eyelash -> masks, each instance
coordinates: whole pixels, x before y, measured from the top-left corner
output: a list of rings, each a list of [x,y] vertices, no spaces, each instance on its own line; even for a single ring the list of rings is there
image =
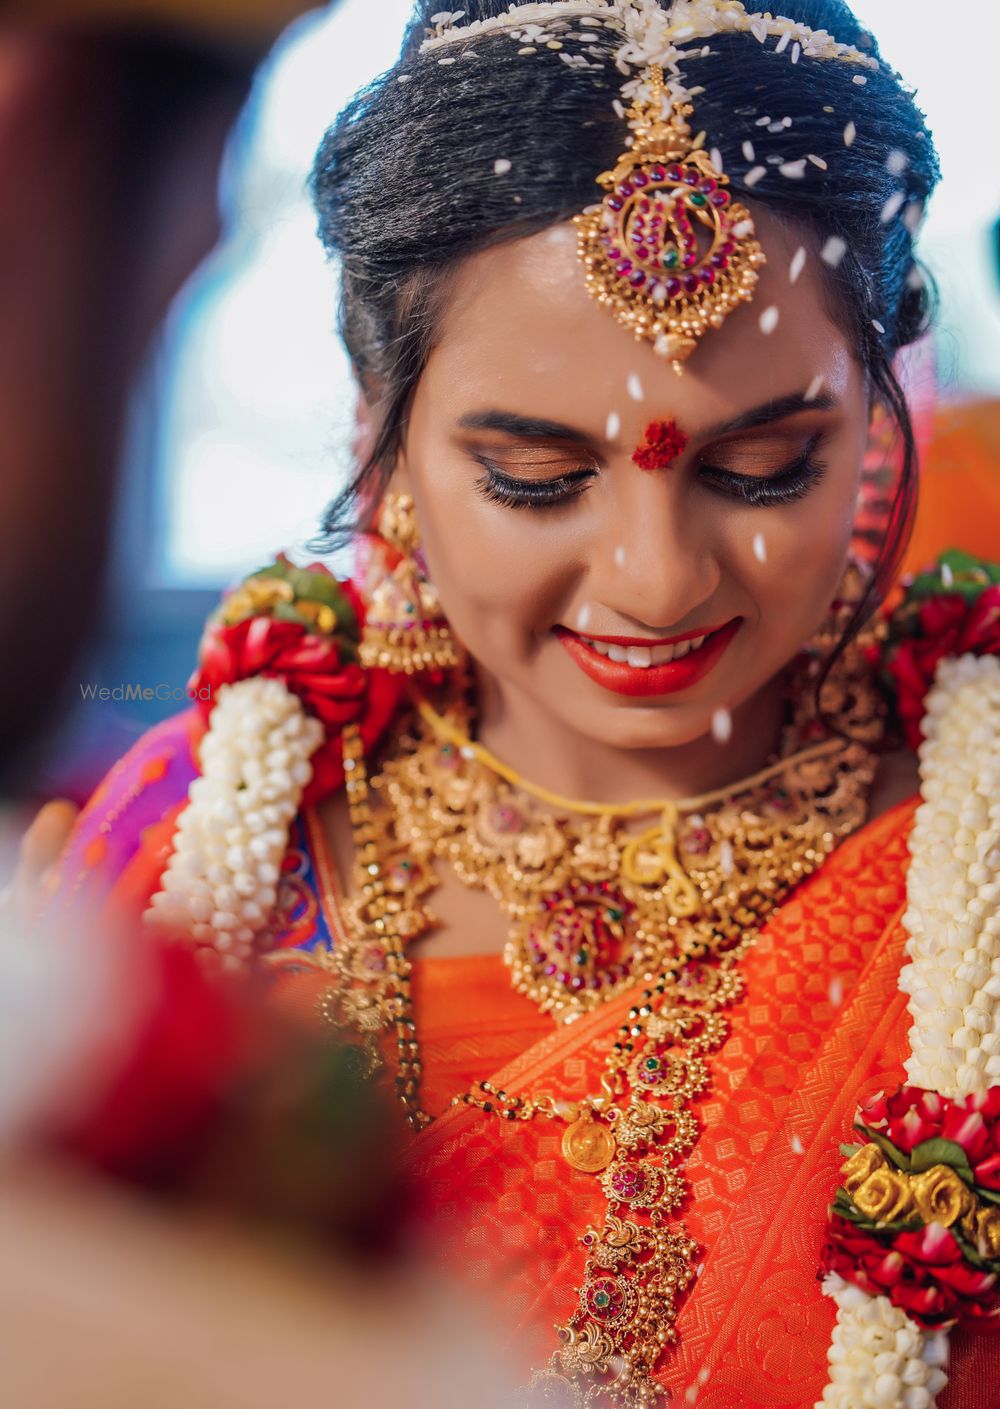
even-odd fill
[[[698,467],[709,479],[724,487],[722,492],[753,507],[792,502],[805,496],[823,477],[827,466],[813,458],[820,439],[818,435],[811,440],[797,459],[776,474],[769,477],[743,476],[708,465]],[[476,490],[488,501],[511,509],[556,507],[578,497],[595,474],[593,470],[578,471],[546,481],[526,481],[508,476],[494,463],[483,457],[477,457],[485,472],[475,483]]]

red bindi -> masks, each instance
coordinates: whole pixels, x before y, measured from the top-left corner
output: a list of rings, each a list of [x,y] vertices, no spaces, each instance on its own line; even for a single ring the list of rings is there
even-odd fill
[[[672,419],[665,421],[653,421],[646,428],[643,442],[633,454],[632,459],[641,468],[647,470],[666,468],[682,453],[688,442],[688,438]]]

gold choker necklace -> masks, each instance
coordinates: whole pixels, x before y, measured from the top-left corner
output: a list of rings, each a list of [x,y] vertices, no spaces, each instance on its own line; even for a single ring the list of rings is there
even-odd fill
[[[875,761],[868,744],[881,736],[881,713],[859,641],[826,686],[835,724],[855,736],[805,743],[816,734],[816,720],[803,703],[813,662],[803,654],[789,696],[800,705],[784,727],[779,753],[763,771],[730,787],[687,800],[608,804],[576,803],[527,782],[467,735],[459,688],[447,714],[418,698],[413,733],[403,734],[372,786],[383,802],[369,813],[364,829],[372,856],[358,871],[355,897],[348,908],[356,935],[377,931],[385,896],[371,896],[372,864],[405,919],[406,940],[433,927],[421,898],[437,885],[433,862],[446,859],[464,884],[489,892],[511,922],[504,953],[516,989],[559,1020],[570,1021],[618,993],[686,960],[721,954],[758,929],[774,906],[864,820]],[[363,761],[359,758],[348,775],[348,789]],[[646,817],[645,827],[630,827],[631,820]]]

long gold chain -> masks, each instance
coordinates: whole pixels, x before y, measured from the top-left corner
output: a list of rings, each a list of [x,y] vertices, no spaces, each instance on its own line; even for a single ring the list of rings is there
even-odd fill
[[[699,1123],[690,1106],[708,1085],[707,1056],[722,1046],[730,1029],[726,1010],[744,991],[736,966],[781,898],[864,820],[883,721],[863,654],[870,642],[860,636],[829,683],[825,705],[836,726],[854,737],[808,746],[818,730],[804,701],[818,652],[790,685],[796,710],[783,735],[781,762],[723,793],[678,803],[670,816],[687,880],[718,903],[708,925],[665,906],[656,963],[609,1044],[598,1089],[571,1101],[549,1093],[508,1093],[485,1078],[450,1101],[505,1121],[553,1120],[563,1124],[562,1153],[572,1169],[599,1181],[607,1206],[602,1220],[580,1232],[584,1266],[575,1304],[557,1330],[558,1345],[548,1366],[532,1378],[540,1402],[645,1409],[666,1399],[655,1377],[666,1348],[675,1340],[680,1298],[692,1279],[697,1246],[683,1226],[669,1223],[688,1192],[680,1167],[698,1139]],[[433,862],[443,856],[455,861],[456,837],[470,834],[468,804],[481,783],[475,816],[491,805],[526,807],[527,796],[549,808],[566,801],[522,787],[450,722],[443,730],[423,710],[424,736],[396,735],[394,753],[370,780],[360,734],[353,726],[343,734],[347,797],[355,845],[353,896],[343,910],[347,941],[327,957],[336,982],[321,999],[321,1014],[335,1029],[359,1031],[370,1068],[385,1065],[387,1038],[395,1045],[395,1089],[409,1124],[419,1132],[433,1119],[421,1104],[422,1061],[410,986],[409,943],[432,923],[422,899],[437,883]],[[587,825],[606,838],[623,816],[650,809],[596,807],[542,821],[584,840]],[[456,871],[504,899],[503,867],[493,854],[488,870],[496,884],[475,868],[482,834]],[[750,902],[738,882],[748,857],[774,852]],[[582,854],[572,848],[534,869],[571,883]],[[640,867],[633,885],[655,891],[659,882]],[[435,769],[433,754],[452,749],[442,774]],[[521,906],[536,904],[544,886],[521,896]],[[763,796],[782,803],[769,814],[762,810]],[[773,844],[803,828],[794,846]],[[692,827],[700,849],[684,849]],[[461,782],[448,804],[446,781]],[[608,985],[601,994],[605,1002],[620,985]],[[771,792],[780,774],[782,795]]]

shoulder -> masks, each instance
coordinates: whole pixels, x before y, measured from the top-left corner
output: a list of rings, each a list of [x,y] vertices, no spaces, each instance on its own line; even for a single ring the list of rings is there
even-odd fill
[[[106,898],[116,881],[142,847],[145,833],[184,804],[191,783],[198,773],[196,750],[205,728],[199,711],[191,707],[152,727],[114,764],[86,804],[53,871],[51,905],[67,901],[98,904]]]

